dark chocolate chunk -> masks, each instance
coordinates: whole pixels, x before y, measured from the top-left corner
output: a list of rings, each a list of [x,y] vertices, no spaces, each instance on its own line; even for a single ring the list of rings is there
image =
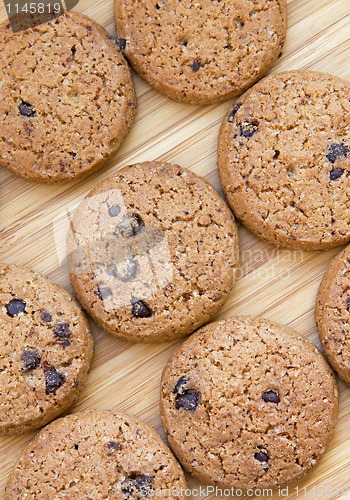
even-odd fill
[[[53,330],[55,335],[58,339],[58,340],[64,347],[69,346],[71,342],[70,343],[71,332],[69,327],[69,323],[59,323],[55,325],[54,324]]]
[[[42,321],[47,322],[51,322],[52,320],[52,315],[48,312],[43,312],[41,315],[41,317]]]
[[[114,206],[109,207],[108,212],[111,217],[115,217],[119,215],[121,211],[121,210],[120,206],[116,205],[112,205]]]
[[[109,297],[113,295],[113,294],[112,290],[108,287],[103,286],[103,284],[99,284],[98,287],[98,297],[102,300],[104,300]]]
[[[273,390],[270,390],[263,393],[262,398],[264,401],[265,402],[269,402],[277,404],[280,402],[280,398],[279,393]]]
[[[128,282],[135,278],[137,274],[138,270],[138,261],[132,258],[128,258],[114,266],[110,266],[107,270],[107,273],[123,282]]]
[[[198,72],[201,67],[201,65],[200,61],[196,60],[195,60],[191,66],[192,71],[194,72]]]
[[[242,105],[242,103],[235,103],[228,117],[228,120],[231,124],[234,120],[234,118],[237,112],[240,108]]]
[[[259,451],[254,454],[254,458],[258,461],[262,463],[264,463],[268,462],[269,458],[269,456],[267,452],[263,451]]]
[[[119,37],[115,35],[116,36],[111,35],[107,35],[107,38],[112,41],[118,46],[120,50],[125,50],[126,46],[126,39],[120,38]]]
[[[239,126],[240,130],[240,135],[247,139],[251,138],[254,134],[258,132],[258,124],[253,122],[245,122]]]
[[[79,445],[77,444],[74,445],[75,450],[78,450],[79,449]]]
[[[346,307],[349,311],[350,309],[350,300],[349,296],[346,300]]]
[[[124,216],[121,222],[117,227],[117,228],[123,236],[128,238],[133,237],[140,233],[144,229],[145,225],[141,217],[135,213],[124,215]]]
[[[48,395],[55,392],[56,390],[60,388],[65,381],[65,379],[64,375],[60,374],[56,369],[50,366],[47,366],[44,371],[45,375],[46,387],[46,394]]]
[[[59,323],[55,325],[54,325],[53,329],[56,336],[59,337],[63,337],[70,336],[71,331],[70,333],[69,323]]]
[[[109,441],[107,444],[107,446],[111,453],[114,453],[114,451],[117,451],[121,449],[121,445],[117,442],[113,441]]]
[[[7,313],[8,315],[12,317],[17,316],[22,313],[26,313],[26,304],[24,301],[17,299],[13,299],[6,305]]]
[[[120,49],[121,50],[125,50],[126,46],[126,39],[120,38],[116,36],[115,39],[116,37],[116,44]]]
[[[148,318],[152,316],[152,310],[145,301],[133,297],[131,300],[132,309],[132,313],[134,317],[139,318]]]
[[[130,224],[132,228],[133,232],[134,237],[135,236],[140,233],[143,229],[145,225],[141,217],[137,214],[133,213],[130,217]]]
[[[19,106],[19,110],[21,115],[26,117],[30,117],[31,118],[36,116],[36,114],[35,110],[32,105],[28,104],[30,103],[22,102]]]
[[[65,338],[60,338],[58,342],[64,347],[67,347],[71,345],[71,340],[67,337],[63,337]]]
[[[41,357],[39,353],[35,350],[31,349],[24,349],[21,356],[21,360],[23,363],[23,367],[21,371],[26,372],[30,370],[35,369],[39,367],[41,361]]]
[[[326,157],[329,162],[333,164],[334,164],[337,159],[346,157],[349,151],[349,147],[344,145],[345,144],[338,143],[340,144],[333,144],[329,146],[329,152],[327,156]]]
[[[174,394],[180,394],[178,395],[184,394],[185,390],[185,386],[187,385],[188,381],[187,377],[183,376],[177,381],[177,382],[174,389]]]
[[[331,181],[335,181],[337,180],[343,175],[344,171],[344,170],[340,168],[336,168],[332,170],[331,169],[329,176]]]
[[[199,404],[199,397],[197,393],[193,391],[189,390],[188,390],[181,394],[177,395],[176,397],[176,401],[175,405],[176,409],[178,409],[182,408],[189,411],[193,411],[192,412],[196,410]]]
[[[152,487],[153,480],[153,476],[142,474],[137,472],[133,472],[124,480],[121,486],[122,492],[126,495],[130,495],[130,497],[138,493],[142,497],[146,497],[150,495]]]

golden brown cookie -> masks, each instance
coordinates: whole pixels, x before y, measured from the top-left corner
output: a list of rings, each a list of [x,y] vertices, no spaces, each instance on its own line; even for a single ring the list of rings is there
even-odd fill
[[[199,2],[192,0],[184,0],[180,2],[175,0],[141,0],[136,4],[131,0],[115,0],[115,22],[120,44],[124,53],[138,74],[159,91],[176,100],[196,104],[207,104],[228,99],[240,94],[267,73],[280,53],[285,39],[287,24],[287,8],[285,0],[257,0],[250,2],[243,0],[203,0]]]
[[[23,267],[0,265],[0,324],[1,328],[0,345],[0,433],[23,433],[45,425],[70,407],[78,397],[90,366],[93,348],[93,340],[88,328],[88,324],[79,306],[65,290],[37,274]]]
[[[323,279],[318,292],[316,303],[315,315],[321,342],[326,355],[333,368],[344,382],[350,385],[350,248],[349,246],[338,254],[329,267]]]
[[[0,165],[21,177],[40,182],[54,182],[65,181],[87,174],[100,167],[109,156],[116,151],[128,132],[134,117],[136,100],[130,71],[125,60],[116,44],[102,27],[86,16],[71,12],[48,22],[27,30],[13,33],[8,20],[0,26]]]
[[[350,240],[350,83],[327,74],[305,71],[292,71],[266,78],[253,87],[236,103],[223,120],[219,136],[218,153],[218,164],[221,180],[228,202],[238,218],[256,235],[281,247],[311,250],[321,250],[343,244]]]
[[[164,369],[161,388],[161,409],[163,425],[171,448],[186,470],[201,480],[228,488],[270,488],[284,485],[301,477],[316,464],[330,443],[337,417],[338,393],[334,375],[315,345],[289,328],[260,318],[238,317],[206,325],[189,338],[174,354]]]
[[[57,420],[42,430],[21,454],[8,481],[4,500],[17,500],[21,498],[40,500],[46,500],[56,498],[68,498],[82,500],[93,498],[97,500],[107,499],[124,500],[139,499],[154,496],[158,493],[159,498],[184,498],[180,491],[186,489],[186,483],[181,468],[158,434],[148,425],[138,422],[128,416],[105,411],[94,410],[67,416]]]
[[[164,341],[187,335],[209,320],[219,309],[227,298],[235,279],[238,249],[238,237],[235,223],[230,210],[215,190],[207,181],[190,171],[175,165],[153,161],[125,167],[101,182],[80,205],[74,215],[68,239],[68,260],[72,284],[79,301],[89,314],[108,332],[131,341]]]

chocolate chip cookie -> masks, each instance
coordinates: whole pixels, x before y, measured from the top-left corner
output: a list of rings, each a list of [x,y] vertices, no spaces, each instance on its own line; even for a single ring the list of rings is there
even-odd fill
[[[318,325],[319,335],[326,355],[333,368],[346,383],[350,385],[350,247],[348,246],[333,260],[326,273],[323,279],[318,292],[315,311],[316,321]]]
[[[115,0],[115,19],[119,45],[138,74],[159,91],[176,100],[196,104],[207,104],[225,100],[240,94],[267,73],[281,52],[285,39],[287,23],[287,8],[285,0],[257,0],[250,2],[243,0],[203,0],[199,2],[192,0],[184,0],[180,2],[173,0],[142,0],[137,3],[137,9],[133,0]]]
[[[101,182],[80,205],[74,215],[68,237],[68,260],[72,285],[79,300],[88,313],[108,332],[131,341],[161,341],[173,339],[190,333],[206,322],[216,313],[227,298],[234,282],[237,263],[238,241],[236,226],[230,210],[215,190],[207,181],[190,171],[175,165],[153,161],[125,167]]]
[[[170,446],[186,470],[203,481],[229,488],[260,488],[284,485],[301,477],[316,464],[330,443],[337,417],[338,395],[335,377],[323,357],[313,344],[289,328],[260,318],[237,317],[205,326],[189,338],[172,357],[164,369],[161,388],[161,409],[163,425]]]
[[[181,468],[158,434],[150,427],[127,416],[105,411],[94,410],[70,415],[57,420],[42,430],[21,454],[9,479],[5,494],[5,500],[13,500],[23,498],[39,500],[58,498],[127,500],[158,496],[162,498],[183,498],[181,491],[187,487]]]
[[[100,167],[109,156],[116,151],[128,132],[134,117],[136,101],[131,75],[126,62],[118,46],[102,27],[87,17],[70,11],[57,18],[30,29],[13,33],[8,20],[0,26],[0,165],[20,176],[34,181],[47,182],[65,181],[87,174]]]
[[[0,323],[1,327],[0,346],[0,433],[23,433],[45,425],[71,406],[79,395],[91,362],[93,346],[93,341],[85,318],[80,308],[66,291],[36,273],[21,267],[0,265]]]
[[[281,247],[310,250],[321,250],[343,244],[350,240],[350,100],[350,83],[327,74],[305,71],[293,71],[272,76],[260,82],[236,103],[223,120],[219,136],[218,153],[218,164],[221,180],[228,202],[238,218],[256,235]]]

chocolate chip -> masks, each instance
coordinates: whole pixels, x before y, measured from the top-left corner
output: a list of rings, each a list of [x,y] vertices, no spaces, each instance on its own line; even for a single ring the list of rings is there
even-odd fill
[[[331,169],[329,176],[331,181],[335,181],[337,180],[343,175],[344,171],[344,170],[340,168],[336,168],[332,170]]]
[[[35,108],[34,110],[33,106],[28,103],[24,102],[22,102],[19,106],[19,110],[21,115],[27,117],[35,117],[36,115]]]
[[[347,298],[346,301],[346,307],[349,311],[350,309],[350,298]]]
[[[107,446],[112,454],[113,453],[115,452],[113,451],[117,451],[121,449],[121,445],[118,443],[114,441],[109,441],[107,444]]]
[[[26,372],[30,370],[35,369],[39,366],[41,361],[41,357],[39,353],[35,350],[28,349],[24,349],[21,356],[21,360],[23,363],[23,367],[22,372]]]
[[[123,282],[127,282],[133,280],[137,274],[138,270],[138,263],[134,258],[129,258],[114,266],[111,266],[107,269],[107,273]]]
[[[177,395],[175,405],[176,409],[178,409],[182,408],[186,410],[194,412],[197,408],[199,404],[199,397],[197,393],[193,391],[189,390],[188,390],[181,394]]]
[[[58,388],[60,388],[65,381],[65,379],[64,375],[60,374],[55,368],[49,366],[44,369],[46,384],[46,394],[48,395],[55,392]]]
[[[70,341],[71,332],[69,327],[69,323],[60,323],[55,325],[54,324],[53,330],[55,335],[58,339],[58,340],[64,347],[69,346],[71,342]]]
[[[182,395],[185,391],[185,389],[184,389],[188,382],[188,381],[187,377],[183,376],[177,381],[177,382],[174,389],[174,394]]]
[[[113,295],[113,294],[112,290],[108,287],[103,286],[103,284],[99,284],[98,287],[98,297],[102,300],[104,300],[109,297]]]
[[[26,304],[24,301],[17,299],[12,299],[7,305],[6,304],[7,314],[12,317],[16,316],[22,313],[26,313]]]
[[[251,138],[254,134],[258,132],[258,125],[257,123],[249,122],[245,122],[239,126],[240,130],[240,135],[247,139]]]
[[[133,230],[133,233],[135,236],[140,233],[145,225],[142,219],[139,215],[134,213],[135,214],[131,214],[130,219],[130,224]]]
[[[52,320],[52,315],[48,312],[43,312],[41,315],[41,317],[42,321],[47,322],[51,322]]]
[[[280,402],[280,398],[279,393],[273,390],[270,390],[263,393],[262,398],[264,401],[265,402],[269,402],[277,404]]]
[[[329,146],[329,152],[327,156],[326,157],[329,162],[333,164],[334,164],[337,159],[346,157],[349,151],[349,147],[346,146],[340,143],[338,144],[333,144]]]
[[[141,494],[141,497],[146,497],[150,495],[153,481],[153,476],[133,472],[124,480],[121,486],[122,492],[126,495],[132,496],[137,493]]]
[[[269,458],[268,452],[260,451],[254,454],[254,458],[258,461],[262,463],[264,463],[268,462]]]
[[[132,313],[134,317],[139,318],[148,318],[152,316],[152,310],[145,301],[132,297],[131,301],[132,309]]]
[[[117,227],[122,235],[128,238],[133,237],[140,233],[144,229],[145,225],[141,217],[137,213],[133,213],[128,215],[124,215],[124,216],[121,222]]]
[[[72,46],[71,49],[71,53],[73,57],[74,57],[77,51],[76,46]]]
[[[69,323],[61,323],[54,325],[53,329],[56,336],[61,337],[70,336],[71,331],[70,333]]]
[[[201,67],[201,65],[200,61],[196,60],[195,60],[191,66],[192,71],[194,72],[198,72]]]
[[[242,105],[242,103],[235,103],[228,117],[228,120],[231,124],[234,120],[234,118],[237,112],[240,108]]]
[[[120,206],[116,205],[112,205],[114,206],[109,207],[108,212],[111,217],[115,217],[118,216],[121,211],[121,210]]]
[[[121,50],[125,50],[126,46],[126,39],[120,38],[116,36],[116,44],[120,49]]]
[[[74,445],[75,450],[78,450],[79,449],[79,445],[77,444]]]
[[[126,39],[121,38],[117,37],[119,36],[107,35],[107,38],[111,41],[112,41],[118,46],[120,50],[125,50],[126,46]]]

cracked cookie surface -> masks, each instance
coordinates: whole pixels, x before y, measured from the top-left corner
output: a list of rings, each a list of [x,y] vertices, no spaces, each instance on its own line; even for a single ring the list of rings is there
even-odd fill
[[[38,274],[21,267],[0,265],[0,322],[1,326],[0,347],[0,433],[18,433],[27,432],[45,425],[71,406],[79,395],[91,362],[93,346],[93,340],[86,320],[79,306],[66,291]]]
[[[205,180],[192,172],[172,164],[157,162],[146,162],[123,168],[101,182],[83,201],[74,214],[68,238],[67,250],[71,281],[79,301],[92,317],[107,331],[130,341],[163,341],[189,334],[207,321],[216,313],[227,298],[235,279],[238,254],[238,235],[232,213],[213,187]]]
[[[223,188],[229,203],[238,218],[256,235],[281,247],[311,250],[320,250],[343,244],[350,240],[350,100],[350,83],[326,74],[304,71],[293,71],[280,74],[264,79],[247,92],[225,116],[220,130],[218,149],[218,167]]]
[[[338,393],[334,375],[321,354],[313,344],[289,328],[260,318],[237,317],[207,325],[191,336],[174,354],[164,369],[161,387],[161,409],[163,426],[170,446],[184,468],[200,480],[228,488],[251,488],[274,487],[288,483],[301,477],[316,464],[330,443],[337,417]]]
[[[13,33],[8,21],[0,26],[0,165],[22,177],[41,182],[56,182],[65,181],[87,174],[100,167],[109,156],[116,151],[128,132],[134,117],[136,101],[130,70],[118,47],[103,28],[86,16],[71,12],[48,22],[24,31]]]
[[[138,74],[159,91],[176,100],[196,104],[206,104],[224,100],[240,94],[256,81],[266,74],[280,53],[285,39],[287,8],[285,0],[203,0],[199,3],[192,0],[179,1],[173,0],[142,0],[136,4],[131,0],[115,0],[115,19],[118,36],[122,43],[124,53]]]
[[[323,279],[319,289],[316,301],[315,317],[318,327],[319,335],[323,348],[328,359],[333,368],[346,383],[350,385],[350,247],[348,246],[339,254],[334,259],[330,265]]]
[[[24,497],[30,499],[67,498],[88,499],[86,498],[128,500],[154,497],[154,492],[164,493],[161,498],[184,498],[175,491],[187,488],[182,470],[176,460],[155,430],[145,424],[136,421],[128,416],[106,411],[93,410],[74,414],[57,420],[42,430],[21,454],[9,479],[4,500],[12,500]]]

